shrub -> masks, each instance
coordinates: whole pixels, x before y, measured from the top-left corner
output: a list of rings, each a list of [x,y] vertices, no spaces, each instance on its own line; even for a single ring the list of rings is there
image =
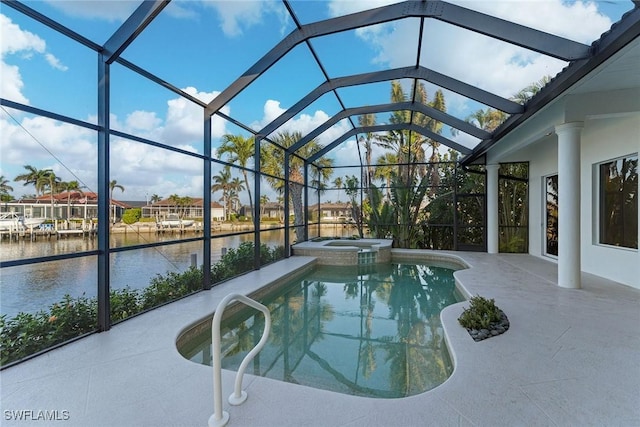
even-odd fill
[[[65,295],[62,301],[54,304],[50,307],[49,312],[41,311],[33,314],[29,313],[20,313],[7,321],[6,315],[0,316],[0,366],[25,357],[80,335],[97,330],[97,301],[83,296],[73,299],[70,295]]]
[[[129,225],[138,222],[140,219],[142,214],[140,208],[134,208],[132,209],[128,209],[124,211],[122,218],[122,220],[124,223]]]
[[[20,313],[9,319],[4,315],[0,316],[0,366],[16,361],[65,341],[97,329],[97,299],[83,296],[74,298],[66,294],[61,301],[50,306],[48,311],[43,310],[35,313]],[[111,289],[110,294],[110,311],[112,323],[120,321],[141,312],[197,291],[203,288],[203,273],[201,268],[191,267],[182,273],[169,272],[165,275],[158,275],[152,279],[149,286],[141,290],[127,288],[121,289]],[[212,268],[212,282],[216,282],[230,278],[253,269],[253,242],[243,242],[238,248],[229,250]],[[284,246],[276,247],[272,249],[263,244],[260,251],[261,265],[284,257]]]
[[[480,296],[475,296],[470,299],[470,307],[465,309],[458,320],[462,326],[468,329],[474,329],[478,330],[483,329],[488,329],[492,323],[499,322],[501,318],[501,311],[495,304],[494,298],[490,300]]]

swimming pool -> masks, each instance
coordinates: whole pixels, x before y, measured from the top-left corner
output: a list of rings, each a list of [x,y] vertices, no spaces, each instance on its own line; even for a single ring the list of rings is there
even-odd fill
[[[453,273],[457,266],[441,264],[427,265],[405,262],[365,266],[317,266],[308,272],[272,289],[260,301],[271,310],[272,326],[269,341],[247,368],[247,373],[352,395],[382,398],[397,398],[418,394],[442,384],[453,371],[439,315],[445,306],[464,300],[456,289]],[[263,329],[263,316],[250,309],[230,310],[230,314],[222,321],[222,369],[237,370],[243,358],[260,339]],[[197,363],[211,365],[211,334],[209,321],[195,333],[186,332],[179,340],[178,349],[184,357]]]

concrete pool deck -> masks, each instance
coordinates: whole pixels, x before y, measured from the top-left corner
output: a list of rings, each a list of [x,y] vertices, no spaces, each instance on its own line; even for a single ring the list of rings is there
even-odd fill
[[[556,287],[556,264],[530,255],[519,255],[454,252],[472,268],[456,272],[456,278],[469,294],[493,298],[512,323],[507,333],[476,343],[456,321],[467,302],[445,308],[442,318],[456,368],[446,383],[426,393],[402,399],[361,398],[245,375],[244,388],[250,397],[242,406],[230,406],[226,400],[232,390],[235,372],[223,371],[223,405],[230,415],[229,426],[543,426],[639,426],[640,418],[640,291],[583,272],[583,288],[578,291]],[[2,426],[205,426],[213,411],[212,369],[185,360],[176,352],[175,339],[185,327],[211,314],[218,302],[230,292],[248,293],[282,275],[310,263],[313,258],[293,257],[114,326],[110,331],[92,335],[0,372]],[[34,419],[39,411],[57,411],[59,421],[16,421],[18,411],[31,411]]]

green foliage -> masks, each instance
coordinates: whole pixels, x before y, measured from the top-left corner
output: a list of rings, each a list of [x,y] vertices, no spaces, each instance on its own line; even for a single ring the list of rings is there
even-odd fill
[[[13,318],[7,319],[6,315],[0,316],[0,366],[10,363],[97,329],[97,299],[82,296],[74,298],[66,294],[61,301],[52,305],[47,312],[43,310],[36,313],[20,313]],[[152,279],[149,286],[140,290],[129,288],[110,290],[110,311],[112,324],[144,311],[198,291],[203,288],[203,272],[201,268],[191,267],[182,273],[169,272],[165,275],[158,275]],[[254,242],[244,242],[238,248],[229,250],[212,268],[212,283],[228,279],[253,269],[254,252]],[[284,257],[284,246],[270,248],[262,243],[260,253],[260,265],[269,263]]]
[[[134,209],[129,209],[125,210],[122,217],[122,221],[126,224],[132,224],[137,222],[140,220],[142,213],[140,208],[132,208]]]
[[[470,307],[465,309],[458,320],[462,326],[468,329],[474,329],[478,330],[483,329],[488,329],[493,324],[501,320],[501,311],[495,304],[494,299],[488,299],[478,295],[469,299]]]
[[[126,287],[127,288],[111,290],[110,295],[110,310],[112,323],[123,320],[141,311],[140,303],[139,302],[140,298],[137,290]]]
[[[253,270],[254,266],[254,246],[253,242],[243,242],[236,248],[231,248],[212,268],[212,282],[214,283],[234,277],[245,272]],[[284,247],[269,248],[266,244],[261,244],[260,253],[260,264],[263,265],[277,260],[283,258],[284,254]]]
[[[203,277],[201,270],[191,266],[188,270],[182,273],[169,272],[166,276],[158,275],[151,280],[151,284],[142,291],[140,304],[143,309],[149,309],[189,294],[202,289]]]
[[[97,326],[96,322],[97,316],[97,305],[94,299],[83,297],[73,298],[69,295],[65,295],[63,300],[51,306],[49,312],[41,311],[34,313],[20,313],[7,321],[6,315],[0,316],[0,365],[4,365],[78,336],[95,330]]]

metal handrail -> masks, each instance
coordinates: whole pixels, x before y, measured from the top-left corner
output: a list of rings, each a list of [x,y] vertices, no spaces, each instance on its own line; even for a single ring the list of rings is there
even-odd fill
[[[220,302],[215,311],[212,322],[213,372],[214,402],[214,413],[209,419],[208,423],[209,427],[221,427],[226,425],[229,420],[229,416],[228,412],[222,410],[221,349],[220,325],[223,313],[228,304],[235,300],[243,303],[262,312],[265,318],[265,324],[263,334],[259,342],[245,357],[241,363],[237,373],[235,381],[234,392],[230,395],[228,400],[230,404],[236,406],[242,404],[247,398],[247,393],[242,390],[242,383],[244,372],[247,366],[255,356],[264,346],[267,342],[271,326],[271,319],[269,309],[263,305],[244,295],[234,293],[228,295]]]

